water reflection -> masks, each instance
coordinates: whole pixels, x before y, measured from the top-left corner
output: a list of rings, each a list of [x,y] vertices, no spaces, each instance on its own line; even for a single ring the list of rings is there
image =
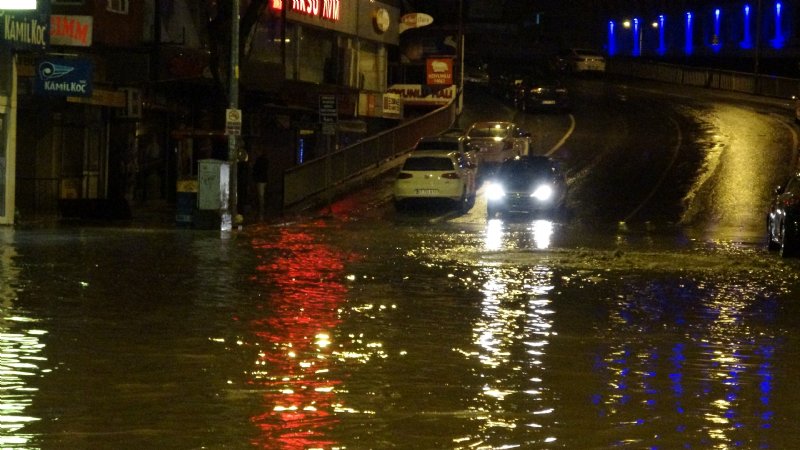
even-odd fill
[[[537,266],[526,270],[511,270],[495,267],[484,268],[485,283],[482,290],[484,295],[481,305],[481,314],[473,326],[474,343],[478,349],[469,356],[478,358],[482,368],[477,376],[485,381],[480,396],[474,399],[471,408],[480,413],[481,421],[475,436],[459,441],[465,444],[469,440],[473,446],[487,442],[501,430],[506,430],[514,436],[507,448],[524,448],[535,443],[541,445],[555,441],[556,436],[539,434],[542,429],[550,429],[556,404],[548,392],[548,365],[546,361],[547,349],[555,333],[552,329],[554,312],[551,308],[553,284],[553,272],[546,266]]]
[[[15,265],[16,251],[12,243],[12,230],[3,230],[0,249],[0,280],[0,332],[0,447],[21,449],[28,448],[34,436],[24,431],[27,425],[41,419],[27,415],[26,411],[33,403],[37,390],[31,383],[37,375],[50,371],[41,367],[47,359],[42,354],[44,345],[39,338],[47,332],[35,327],[36,321],[26,317],[15,306],[19,284],[20,269]]]
[[[344,300],[347,289],[341,282],[344,278],[343,270],[346,256],[309,234],[301,227],[281,229],[276,239],[254,239],[252,243],[260,259],[255,282],[262,285],[264,293],[269,293],[263,304],[264,319],[253,320],[251,324],[260,352],[250,382],[264,391],[263,400],[265,412],[250,419],[262,429],[262,436],[258,443],[265,448],[277,448],[289,450],[312,448],[330,448],[338,445],[328,434],[338,421],[335,414],[346,409],[337,398],[337,388],[342,384],[331,371],[334,359],[341,356],[336,351],[335,332],[340,321],[337,312]]]
[[[760,300],[761,290],[753,286],[715,284],[708,282],[687,282],[676,291],[654,280],[650,283],[629,283],[630,292],[619,297],[611,312],[610,327],[604,331],[610,344],[596,355],[595,376],[603,382],[592,398],[597,414],[615,424],[628,439],[641,442],[653,440],[645,431],[651,427],[669,424],[678,432],[670,437],[654,438],[665,447],[702,447],[725,448],[732,444],[759,447],[770,441],[762,433],[773,428],[774,412],[773,408],[775,337],[769,333],[755,331],[744,319],[747,310]],[[659,332],[666,327],[674,327],[678,332],[664,339],[641,341],[628,339],[629,335]],[[761,300],[769,315],[771,302]],[[753,441],[753,436],[764,436],[764,442]]]
[[[539,219],[526,224],[526,233],[518,239],[518,242],[513,242],[510,236],[513,234],[505,227],[509,226],[502,220],[498,219],[492,219],[487,221],[486,229],[484,237],[484,246],[486,250],[495,251],[505,248],[511,248],[524,249],[530,246],[534,249],[541,250],[545,250],[551,247],[554,230],[554,224],[552,221]]]

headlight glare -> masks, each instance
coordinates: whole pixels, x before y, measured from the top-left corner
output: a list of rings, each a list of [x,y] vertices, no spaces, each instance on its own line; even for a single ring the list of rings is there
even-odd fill
[[[551,186],[547,185],[540,185],[532,192],[531,196],[541,201],[545,201],[550,199],[553,195],[553,190]]]
[[[498,183],[494,182],[490,182],[487,186],[486,196],[488,200],[492,201],[493,200],[498,200],[502,198],[505,194],[503,187]]]

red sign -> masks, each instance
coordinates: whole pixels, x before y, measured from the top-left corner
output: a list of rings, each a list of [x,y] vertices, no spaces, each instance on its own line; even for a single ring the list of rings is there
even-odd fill
[[[282,11],[284,1],[289,1],[292,3],[287,4],[292,12],[320,18],[336,22],[340,20],[340,0],[270,0],[270,8],[276,11]]]
[[[452,58],[429,58],[426,60],[427,74],[427,84],[432,85],[449,85],[453,84],[453,62]]]

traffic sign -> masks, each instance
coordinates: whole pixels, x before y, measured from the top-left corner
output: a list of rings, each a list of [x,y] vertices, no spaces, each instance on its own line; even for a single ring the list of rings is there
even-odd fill
[[[226,135],[241,135],[242,125],[242,111],[239,109],[234,109],[230,108],[226,109],[225,132]]]

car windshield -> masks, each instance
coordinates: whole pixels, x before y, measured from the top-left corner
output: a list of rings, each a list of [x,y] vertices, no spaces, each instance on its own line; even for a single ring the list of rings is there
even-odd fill
[[[533,163],[525,161],[514,161],[503,164],[498,170],[497,177],[505,183],[508,188],[516,188],[527,189],[532,182],[546,180],[550,179],[553,173],[551,165],[547,163]]]
[[[420,141],[415,148],[418,150],[458,150],[458,142],[452,141]]]
[[[485,128],[473,128],[468,134],[469,137],[476,138],[502,138],[507,136],[508,132],[507,128],[501,127],[489,127]]]
[[[442,157],[435,157],[432,156],[428,157],[409,157],[404,164],[403,169],[405,171],[450,171],[454,170],[453,162],[450,158]]]

